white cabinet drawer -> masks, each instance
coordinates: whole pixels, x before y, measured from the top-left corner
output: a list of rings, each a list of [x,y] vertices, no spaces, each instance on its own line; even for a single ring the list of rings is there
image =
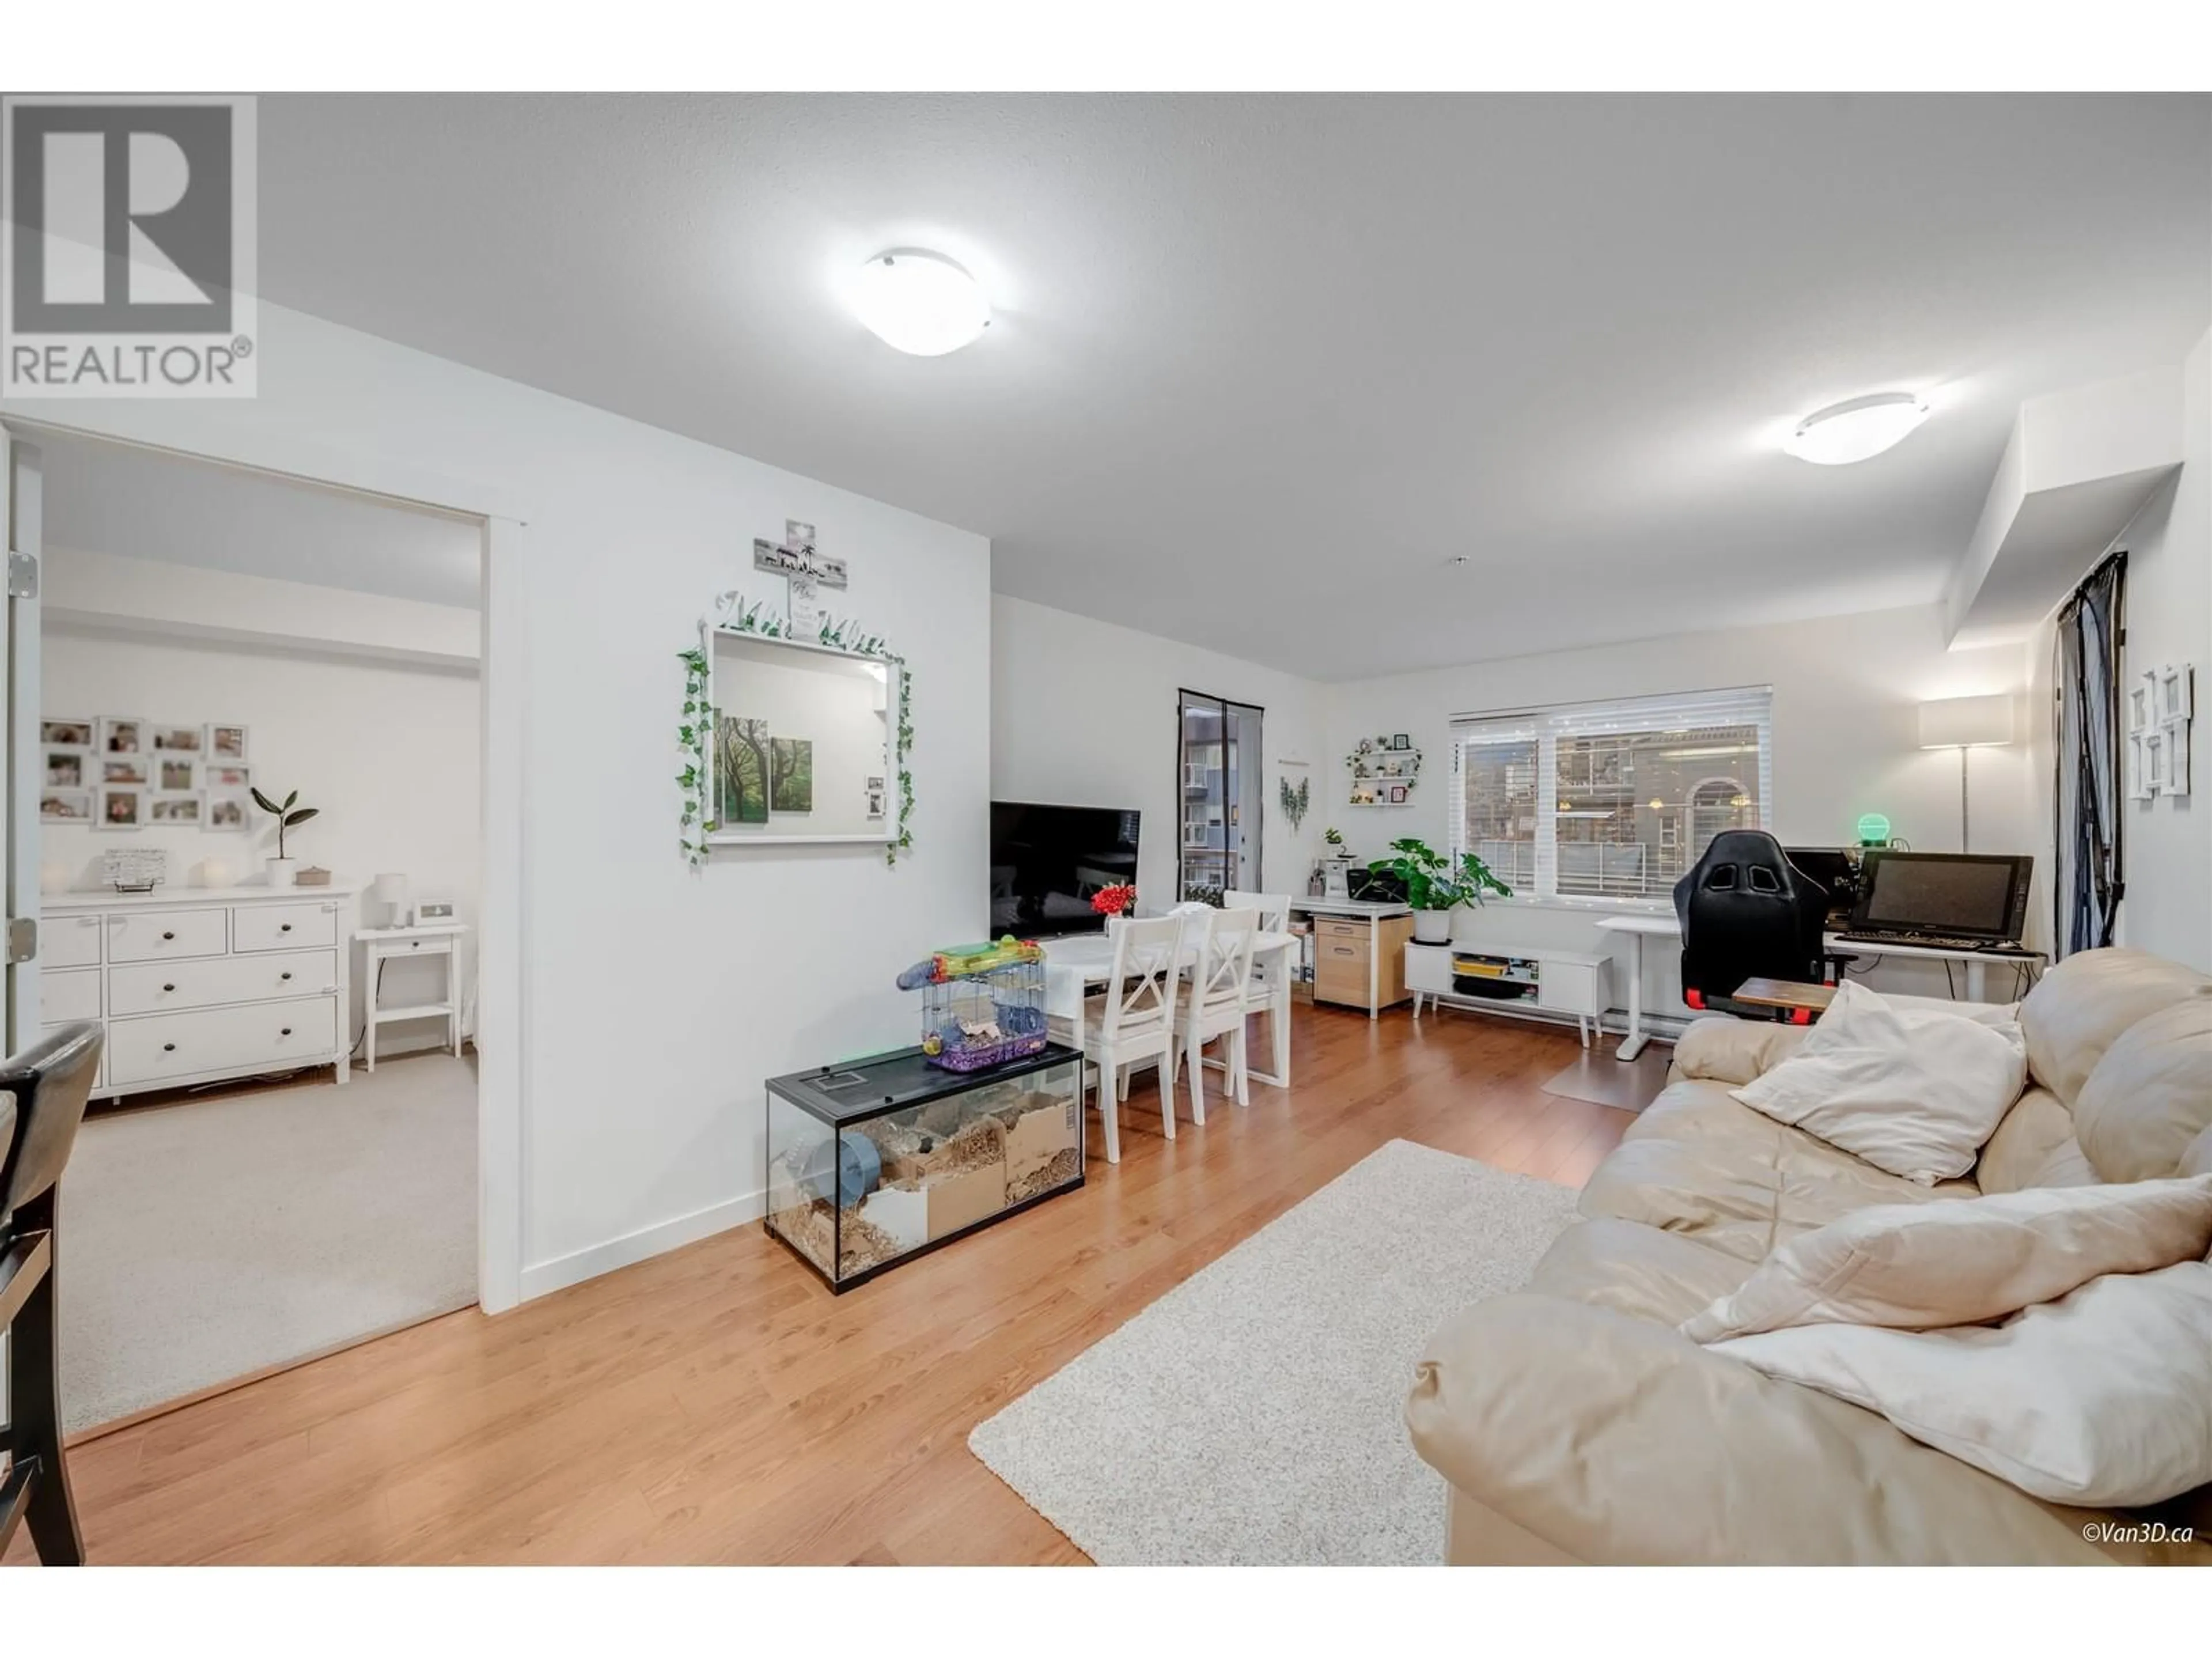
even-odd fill
[[[307,1001],[227,1007],[111,1021],[108,1026],[107,1071],[111,1085],[125,1085],[248,1066],[278,1069],[285,1066],[329,1062],[336,1047],[337,1007],[335,996]]]
[[[117,966],[108,972],[111,1012],[125,1016],[205,1007],[215,1005],[331,994],[337,988],[335,951],[309,951],[178,962]]]
[[[38,958],[43,969],[64,969],[96,966],[101,960],[101,918],[97,915],[57,915],[41,922]]]
[[[240,952],[289,950],[335,945],[337,939],[337,904],[331,901],[235,907],[231,913],[232,949]]]
[[[44,972],[40,976],[40,1014],[41,1021],[48,1024],[66,1024],[100,1018],[100,974],[96,968],[73,970]]]
[[[224,954],[228,941],[228,915],[223,909],[158,910],[109,915],[106,918],[108,959],[112,963]]]
[[[1601,1015],[1605,1012],[1601,989],[1602,967],[1595,963],[1565,962],[1545,957],[1540,963],[1538,1005],[1542,1009],[1582,1015]]]
[[[1428,946],[1416,944],[1407,945],[1405,976],[1407,988],[1425,993],[1449,993],[1452,989],[1452,948],[1447,945]]]

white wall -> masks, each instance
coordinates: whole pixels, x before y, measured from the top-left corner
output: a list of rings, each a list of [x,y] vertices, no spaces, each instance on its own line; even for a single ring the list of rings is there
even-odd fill
[[[43,711],[47,716],[137,714],[155,724],[244,723],[249,729],[248,762],[255,784],[280,799],[294,787],[320,815],[288,834],[291,855],[362,884],[386,870],[408,874],[416,897],[450,897],[472,927],[477,921],[481,804],[477,678],[394,664],[254,651],[206,642],[49,629],[42,641]],[[236,884],[257,880],[262,860],[275,855],[274,819],[254,810],[247,835],[167,827],[113,833],[71,825],[42,825],[41,861],[60,867],[71,888],[97,888],[100,855],[116,848],[159,848],[168,851],[173,885],[210,885],[204,860],[227,863]],[[396,963],[386,975],[386,1004],[435,1000],[441,977],[430,963]],[[393,1024],[380,1036],[380,1051],[436,1046],[443,1035],[437,1021]],[[356,897],[346,926],[362,926],[362,900]],[[473,938],[462,964],[472,985]],[[365,986],[356,978],[354,1031]],[[324,589],[333,607],[353,596]]]
[[[1348,776],[1341,758],[1359,736],[1406,730],[1424,751],[1427,775],[1407,808],[1328,808],[1359,858],[1376,856],[1394,836],[1417,835],[1440,848],[1446,845],[1448,731],[1452,716],[1553,702],[1757,684],[1773,687],[1773,830],[1787,845],[1848,845],[1864,811],[1888,816],[1894,834],[1921,851],[1958,851],[1960,842],[1958,752],[1917,748],[1917,704],[1948,696],[2025,692],[2028,659],[2021,645],[1947,652],[1938,605],[1688,635],[1685,635],[1331,686],[1328,768],[1316,785],[1340,799]],[[1625,950],[1604,943],[1588,909],[1494,902],[1482,910],[1459,913],[1457,936],[1501,945],[1615,951],[1614,1001],[1625,999]],[[2028,813],[2028,747],[1978,750],[1972,757],[1973,846],[1981,852],[2037,851]],[[1646,951],[1646,1007],[1685,1016],[1674,951]],[[1890,964],[1875,971],[1875,983],[1942,994],[1942,973]]]
[[[471,609],[103,552],[48,546],[41,586],[42,609],[48,626],[95,622],[106,629],[246,642],[285,640],[334,653],[474,671],[480,659],[482,617]],[[359,538],[362,515],[356,511],[349,528]]]
[[[2192,728],[2191,794],[2124,804],[2124,892],[2118,924],[2118,940],[2212,971],[2212,741],[2205,735],[2212,727],[2212,333],[2206,334],[2186,360],[2183,392],[2185,459],[2182,470],[2141,512],[2118,544],[2128,549],[2124,667],[2130,674],[2167,664],[2192,663],[2196,668],[2197,714]]]
[[[778,1072],[913,1040],[919,1009],[893,985],[895,973],[930,946],[975,937],[985,894],[990,740],[989,548],[985,538],[665,432],[263,302],[260,397],[235,402],[6,402],[0,411],[290,470],[523,521],[512,586],[489,595],[494,626],[513,613],[520,637],[493,675],[512,675],[523,702],[521,1285],[532,1295],[756,1216],[763,1181],[762,1079]],[[851,589],[835,602],[908,653],[915,684],[915,848],[895,869],[868,848],[743,850],[695,874],[679,854],[677,742],[684,651],[718,591],[782,596],[750,569],[750,538],[781,536],[787,516],[815,523],[824,550],[850,562]]]
[[[2192,794],[2143,803],[2123,799],[2124,889],[2115,939],[2212,971],[2212,333],[2207,333],[2186,359],[2182,375],[2183,466],[2149,501],[2112,545],[2128,550],[2123,672],[2184,661],[2196,665],[2199,714],[2192,731]],[[2045,617],[2027,646],[2033,680],[2029,705],[2031,817],[2039,860],[2047,867],[2053,859],[2052,617]],[[2035,902],[2035,919],[2047,932],[2051,898],[2043,885]],[[2082,558],[2077,580],[2112,550],[2108,546]]]
[[[1146,908],[1162,908],[1173,901],[1180,830],[1177,763],[1179,693],[1185,689],[1261,707],[1265,711],[1261,857],[1265,890],[1303,892],[1326,824],[1332,763],[1323,739],[1323,686],[1273,669],[1003,595],[994,597],[992,626],[991,796],[999,799],[1134,809],[1141,813],[1139,901]],[[1278,779],[1311,778],[1311,813],[1293,833],[1278,805]],[[985,890],[979,885],[973,902],[981,925]]]

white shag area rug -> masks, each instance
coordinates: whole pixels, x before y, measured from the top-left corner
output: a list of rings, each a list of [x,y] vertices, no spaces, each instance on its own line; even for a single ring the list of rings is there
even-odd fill
[[[1100,1565],[1438,1565],[1443,1559],[1445,1483],[1414,1455],[1401,1417],[1416,1359],[1445,1317],[1480,1298],[1521,1288],[1549,1243],[1577,1218],[1575,1190],[1408,1142],[1395,1139],[1202,1270],[971,1432],[970,1450]]]
[[[86,1428],[476,1302],[477,1094],[472,1064],[447,1054],[395,1057],[372,1075],[356,1068],[347,1085],[292,1086],[88,1116],[62,1181],[58,1270],[63,1401],[67,1429]]]

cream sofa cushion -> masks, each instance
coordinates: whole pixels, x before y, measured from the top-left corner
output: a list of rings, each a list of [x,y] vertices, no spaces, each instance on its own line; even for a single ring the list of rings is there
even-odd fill
[[[1735,1101],[1723,1084],[1686,1079],[1671,1085],[1626,1129],[1622,1142],[1585,1183],[1578,1206],[1584,1217],[1627,1221],[1677,1234],[1754,1267],[1779,1243],[1870,1205],[1924,1202],[1945,1196],[1973,1196],[1970,1182],[1943,1183],[1930,1188],[1888,1174],[1808,1133],[1775,1121]],[[1669,1324],[1693,1310],[1685,1309],[1668,1316]]]
[[[1688,1236],[1622,1220],[1587,1220],[1565,1231],[1538,1262],[1527,1287],[1528,1291],[1674,1326],[1741,1285],[1753,1269],[1747,1262]]]
[[[1678,1037],[1672,1059],[1671,1079],[1707,1079],[1736,1085],[1747,1083],[1790,1056],[1809,1034],[1811,1029],[1775,1022],[1753,1022],[1722,1016],[1711,1016],[1692,1021]]]
[[[1712,1343],[1705,1352],[1735,1358],[1767,1377],[1801,1384],[1880,1413],[1905,1434],[2046,1501],[2071,1504],[2130,1506],[2159,1503],[2212,1480],[2212,1263],[2191,1260],[2147,1273],[2106,1274],[2053,1301],[2025,1309],[2001,1325],[1914,1332],[1860,1325],[1816,1323]]]
[[[1943,1011],[1904,1010],[1858,983],[1846,981],[1816,1026],[1790,1057],[1734,1091],[1735,1099],[1770,1116],[1808,1131],[1888,1172],[1924,1183],[1963,1175],[1972,1168],[1980,1148],[2021,1094],[2027,1073],[2026,1047],[2016,1025],[1986,1024]]]
[[[2075,1133],[2072,1114],[2049,1090],[2038,1085],[2029,1087],[2006,1115],[1983,1148],[1972,1177],[1984,1194],[2002,1194],[2039,1187],[2096,1185],[2099,1180],[2083,1156]]]
[[[2079,952],[2051,967],[2021,1005],[2020,1021],[2026,1038],[2031,1076],[2072,1108],[2084,1082],[2114,1041],[2140,1020],[2176,1003],[2212,995],[2212,976],[2142,951],[2114,947]]]
[[[2141,1273],[2203,1255],[2212,1244],[2212,1177],[2068,1188],[2045,1188],[1918,1206],[1885,1206],[1866,1209],[1783,1244],[1740,1286],[1680,1324],[1683,1334],[1703,1344],[1790,1327],[1829,1322],[1923,1329],[1975,1323],[2054,1299],[2103,1274]]]
[[[2175,1174],[2193,1140],[2212,1125],[2212,998],[2197,997],[2170,1006],[2136,1022],[2112,1042],[2083,1082],[2074,1109],[2075,1131],[2090,1165],[2107,1182],[2142,1181]]]
[[[1876,1416],[1815,1391],[1788,1386],[1685,1340],[1672,1327],[1548,1296],[1522,1293],[1489,1299],[1452,1316],[1429,1340],[1408,1396],[1405,1416],[1417,1453],[1460,1492],[1572,1559],[1599,1564],[2093,1564],[2103,1559],[2081,1532],[2086,1516],[2054,1514],[1988,1474],[1916,1442]]]

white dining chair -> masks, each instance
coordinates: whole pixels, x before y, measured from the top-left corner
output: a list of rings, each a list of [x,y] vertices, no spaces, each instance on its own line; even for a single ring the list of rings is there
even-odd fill
[[[1249,908],[1222,908],[1204,918],[1191,918],[1185,938],[1194,954],[1174,1057],[1169,1072],[1170,1093],[1173,1078],[1186,1062],[1189,1068],[1191,1103],[1194,1124],[1204,1125],[1204,1047],[1218,1038],[1226,1041],[1223,1058],[1225,1084],[1239,1104],[1249,1104],[1246,1005],[1259,927],[1259,911]]]
[[[1164,1135],[1175,1136],[1171,1082],[1181,957],[1185,927],[1179,918],[1125,921],[1114,928],[1111,973],[1103,993],[1085,1000],[1084,1051],[1094,1066],[1109,1162],[1120,1161],[1118,1104],[1127,1098],[1129,1073],[1143,1060],[1155,1060],[1160,1074]]]
[[[1254,974],[1246,1001],[1247,1015],[1264,1013],[1268,1018],[1271,1072],[1249,1073],[1257,1080],[1280,1087],[1290,1086],[1291,1018],[1297,950],[1271,950]],[[1232,890],[1224,894],[1224,908],[1256,910],[1263,932],[1286,933],[1290,929],[1291,896]]]

